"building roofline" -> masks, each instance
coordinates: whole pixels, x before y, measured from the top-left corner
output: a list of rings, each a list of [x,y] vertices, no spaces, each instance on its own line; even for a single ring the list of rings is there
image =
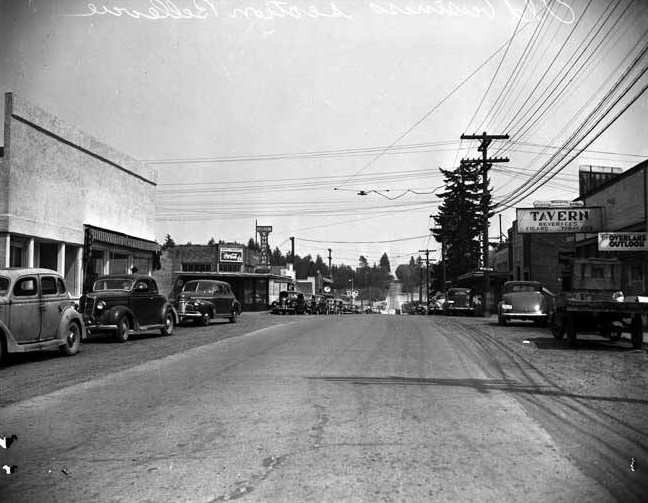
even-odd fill
[[[579,201],[591,196],[628,177],[644,169],[648,169],[648,159],[643,161],[629,169],[613,177],[597,186],[588,192],[579,196],[573,200],[575,201]]]

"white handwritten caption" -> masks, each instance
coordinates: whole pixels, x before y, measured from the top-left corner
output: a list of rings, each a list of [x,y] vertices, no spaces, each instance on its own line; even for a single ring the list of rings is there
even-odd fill
[[[353,13],[349,7],[342,8],[333,0],[312,3],[295,1],[267,0],[238,7],[224,7],[225,2],[214,0],[148,0],[142,1],[143,8],[128,7],[118,1],[110,1],[86,3],[85,11],[67,15],[73,17],[85,17],[100,16],[129,18],[136,20],[202,20],[221,17],[270,20],[283,18],[300,19],[326,18],[353,19]],[[516,20],[523,16],[525,21],[537,20],[546,14],[562,23],[571,24],[576,20],[576,14],[567,0],[494,0],[441,0],[411,1],[368,1],[361,7],[373,14],[383,16],[410,16],[467,17],[493,19],[500,16],[502,12]]]

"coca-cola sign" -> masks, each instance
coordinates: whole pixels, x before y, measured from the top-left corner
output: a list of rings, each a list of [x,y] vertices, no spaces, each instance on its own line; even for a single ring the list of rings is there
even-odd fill
[[[220,262],[228,262],[243,263],[243,250],[239,248],[220,248]]]

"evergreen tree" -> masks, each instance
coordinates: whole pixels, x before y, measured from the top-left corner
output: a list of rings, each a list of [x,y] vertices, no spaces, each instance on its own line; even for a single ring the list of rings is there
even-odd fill
[[[457,170],[453,171],[441,169],[445,182],[445,190],[440,196],[443,200],[435,219],[440,228],[433,231],[435,238],[445,244],[445,260],[447,264],[447,270],[448,280],[453,280],[460,275],[476,268],[479,264],[480,250],[480,243],[479,238],[482,228],[483,216],[481,210],[481,193],[480,172],[478,167],[462,164]]]
[[[175,247],[176,244],[172,237],[167,233],[165,240],[162,246],[161,247],[162,250],[166,250],[166,249]]]
[[[380,259],[379,266],[380,268],[388,273],[390,272],[390,264],[388,256],[386,252],[384,252]]]

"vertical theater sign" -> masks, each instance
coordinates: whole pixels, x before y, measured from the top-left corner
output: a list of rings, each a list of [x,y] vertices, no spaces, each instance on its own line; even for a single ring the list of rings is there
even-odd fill
[[[269,250],[268,241],[268,237],[269,233],[273,230],[272,226],[260,226],[256,225],[256,231],[259,235],[260,247],[260,260],[257,269],[258,272],[268,272],[270,269],[270,264],[268,250]]]

